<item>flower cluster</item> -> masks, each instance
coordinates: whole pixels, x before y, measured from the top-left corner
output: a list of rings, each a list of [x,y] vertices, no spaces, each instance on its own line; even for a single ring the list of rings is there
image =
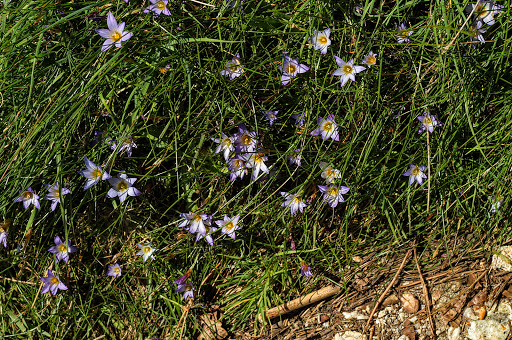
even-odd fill
[[[47,195],[43,199],[51,201],[51,210],[54,211],[58,203],[62,203],[63,196],[72,192],[68,188],[61,188],[57,182],[53,185],[45,185],[48,191]],[[26,191],[19,190],[20,196],[14,202],[21,202],[26,210],[31,205],[40,210],[39,196],[35,193],[30,186]]]
[[[136,197],[142,193],[132,185],[138,179],[134,178],[127,178],[127,175],[123,173],[119,174],[117,178],[112,178],[102,167],[95,164],[86,157],[84,158],[86,169],[77,172],[88,180],[87,181],[83,190],[87,190],[101,180],[108,180],[108,181],[112,187],[107,193],[107,197],[112,198],[119,197],[120,203],[123,204],[128,196]]]
[[[468,4],[465,9],[467,13],[473,13],[474,19],[469,28],[469,34],[470,40],[468,41],[472,44],[473,48],[477,47],[476,43],[484,43],[485,39],[483,35],[487,31],[488,27],[494,25],[495,21],[495,17],[504,9],[504,6],[497,3],[493,1],[487,1],[479,0],[474,4]]]
[[[177,228],[183,228],[192,234],[196,234],[196,242],[204,237],[210,246],[213,246],[213,242],[212,233],[216,231],[218,228],[212,226],[212,216],[205,214],[199,214],[192,212],[179,214],[184,220]],[[225,215],[223,220],[218,220],[214,222],[218,227],[223,229],[220,231],[233,239],[236,239],[235,231],[241,228],[238,224],[240,216],[229,217]]]

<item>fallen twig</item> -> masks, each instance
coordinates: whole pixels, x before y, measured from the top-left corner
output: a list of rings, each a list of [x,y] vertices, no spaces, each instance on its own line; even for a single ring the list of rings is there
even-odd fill
[[[395,284],[398,277],[405,265],[411,254],[412,250],[413,249],[409,249],[395,275],[390,283],[387,287],[385,291],[381,294],[374,307],[363,329],[363,334],[365,334],[372,319],[377,309],[381,302],[382,302],[393,285]]]
[[[416,249],[416,246],[414,249],[414,256],[418,273],[422,286],[422,287],[425,303],[426,308],[428,316],[432,334],[436,334],[434,324],[431,313],[430,304],[427,287],[425,281],[421,272],[418,260]]]
[[[293,300],[289,302],[276,307],[270,309],[266,311],[265,316],[266,319],[271,319],[276,317],[293,311],[311,304],[322,300],[332,296],[340,292],[341,288],[337,286],[329,286]],[[259,315],[259,321],[262,323],[263,319],[262,315]]]

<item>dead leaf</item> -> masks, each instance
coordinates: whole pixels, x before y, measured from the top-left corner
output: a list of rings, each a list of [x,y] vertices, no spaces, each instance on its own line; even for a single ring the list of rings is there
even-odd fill
[[[413,294],[409,293],[403,293],[400,299],[403,305],[403,308],[405,312],[413,314],[417,312],[418,311],[420,306],[419,301],[415,298]]]
[[[447,323],[452,320],[457,316],[458,312],[453,309],[451,309],[442,315],[442,316],[445,322]]]
[[[385,307],[396,304],[400,301],[396,295],[393,294],[389,296],[381,303],[382,307]]]
[[[401,334],[405,336],[410,340],[414,340],[415,338],[415,331],[414,327],[410,321],[409,320],[405,320],[404,325],[404,329],[403,329]]]
[[[480,307],[484,305],[488,298],[486,290],[482,290],[476,294],[472,299],[470,302],[473,305],[477,307]]]

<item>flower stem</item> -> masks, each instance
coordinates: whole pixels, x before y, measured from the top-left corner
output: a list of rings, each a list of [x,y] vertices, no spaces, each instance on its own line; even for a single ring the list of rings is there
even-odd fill
[[[430,152],[429,135],[429,131],[427,127],[427,159],[428,163],[427,168],[427,184],[428,188],[427,197],[427,213],[429,213],[430,199],[430,176],[431,178],[430,169]]]

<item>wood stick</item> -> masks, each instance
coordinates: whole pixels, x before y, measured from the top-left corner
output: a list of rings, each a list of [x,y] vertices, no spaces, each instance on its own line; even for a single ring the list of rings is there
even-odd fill
[[[363,329],[363,334],[365,334],[372,319],[377,309],[380,304],[385,298],[387,294],[391,288],[395,283],[399,275],[404,267],[412,252],[412,249],[409,249],[404,258],[400,266],[395,275],[390,283],[387,287],[385,291],[381,294],[374,307]]]
[[[265,318],[270,319],[280,316],[311,304],[322,300],[337,294],[341,291],[341,288],[337,286],[329,286],[293,300],[289,302],[276,307],[270,309],[265,312]],[[259,315],[259,321],[262,322],[263,320],[262,315]]]
[[[436,332],[435,333],[435,328],[431,313],[429,296],[428,295],[428,290],[425,281],[421,272],[418,260],[416,248],[415,246],[414,251],[414,256],[418,273],[421,281],[422,287],[425,303],[426,308],[429,320],[429,323],[431,328],[432,336],[435,336]]]

